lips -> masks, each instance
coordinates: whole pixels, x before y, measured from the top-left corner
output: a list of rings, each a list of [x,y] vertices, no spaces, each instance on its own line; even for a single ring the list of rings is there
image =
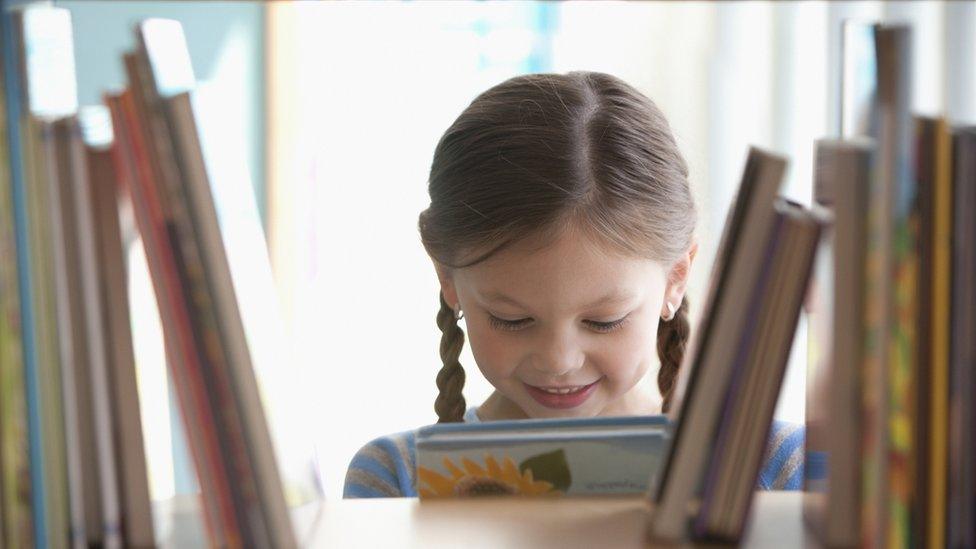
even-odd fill
[[[560,409],[574,408],[584,403],[591,395],[595,390],[601,380],[596,381],[587,385],[539,386],[524,384],[530,396],[542,405],[549,408]]]

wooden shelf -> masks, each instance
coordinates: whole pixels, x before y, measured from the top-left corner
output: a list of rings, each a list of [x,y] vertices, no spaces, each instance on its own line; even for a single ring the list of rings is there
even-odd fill
[[[644,537],[648,505],[643,498],[623,498],[523,499],[495,499],[427,501],[421,502],[416,499],[374,499],[325,501],[319,507],[301,545],[311,547],[466,547],[585,548],[598,547],[651,547]],[[760,492],[755,505],[753,520],[743,546],[753,548],[817,547],[806,535],[802,522],[802,492]]]

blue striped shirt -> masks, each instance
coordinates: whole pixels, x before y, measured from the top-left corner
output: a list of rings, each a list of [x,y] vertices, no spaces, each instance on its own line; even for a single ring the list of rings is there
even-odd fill
[[[353,458],[346,473],[343,498],[394,497],[417,497],[415,431],[407,431],[377,438],[361,448]],[[756,488],[766,490],[801,490],[803,483],[804,428],[800,425],[778,421],[774,421]],[[476,407],[467,410],[463,419],[467,422],[477,422]]]

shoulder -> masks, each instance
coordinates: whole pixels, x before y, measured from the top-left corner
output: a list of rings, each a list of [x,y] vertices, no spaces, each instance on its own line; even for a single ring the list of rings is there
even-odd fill
[[[763,463],[759,478],[759,488],[767,490],[802,490],[804,472],[804,463],[803,459],[805,430],[803,425],[781,421],[774,421],[771,428]]]
[[[396,497],[415,497],[415,435],[413,431],[409,431],[376,438],[365,445],[353,456],[346,473],[343,492],[343,498]]]

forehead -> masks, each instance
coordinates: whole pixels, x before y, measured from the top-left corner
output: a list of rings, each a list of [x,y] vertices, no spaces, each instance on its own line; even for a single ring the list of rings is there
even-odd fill
[[[455,272],[455,282],[473,292],[477,297],[490,302],[516,301],[526,306],[571,309],[592,305],[596,302],[628,301],[663,292],[665,284],[665,270],[659,262],[622,253],[578,230],[566,230],[555,236],[544,239],[526,239],[500,251],[486,260]]]

